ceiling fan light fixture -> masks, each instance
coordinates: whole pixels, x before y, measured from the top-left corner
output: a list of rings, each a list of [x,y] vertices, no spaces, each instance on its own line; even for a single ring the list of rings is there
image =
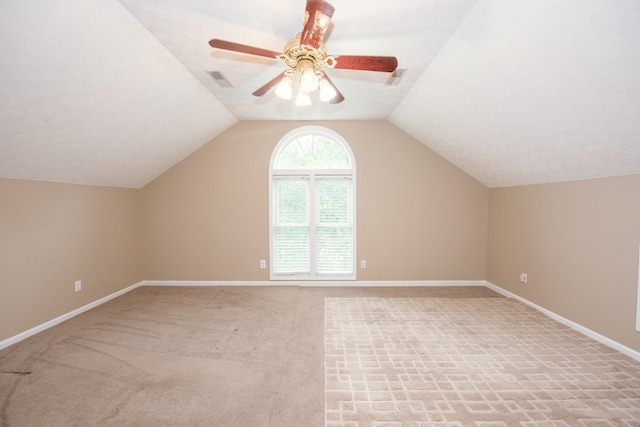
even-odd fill
[[[288,73],[284,75],[281,81],[276,88],[275,93],[279,98],[286,100],[291,100],[293,91],[293,84],[292,73]]]
[[[319,81],[313,62],[309,60],[300,60],[297,69],[300,74],[300,87],[303,91],[307,93],[312,92],[318,89]]]
[[[331,85],[327,79],[323,77],[319,80],[320,98],[321,102],[326,102],[336,97],[337,93],[335,89]]]
[[[295,103],[296,106],[307,106],[311,105],[311,100],[308,94],[304,91],[300,90],[297,95]]]

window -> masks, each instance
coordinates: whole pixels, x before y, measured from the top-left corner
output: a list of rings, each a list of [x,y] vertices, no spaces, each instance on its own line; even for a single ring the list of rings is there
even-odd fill
[[[355,161],[350,147],[340,135],[326,128],[314,126],[306,126],[295,130],[284,136],[273,151],[270,168],[270,253],[271,279],[279,280],[296,279],[318,280],[355,279]]]

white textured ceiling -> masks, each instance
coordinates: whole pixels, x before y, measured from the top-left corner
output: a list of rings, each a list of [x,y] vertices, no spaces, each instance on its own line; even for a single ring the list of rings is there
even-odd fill
[[[0,177],[140,188],[239,120],[387,119],[489,187],[636,174],[640,173],[640,0],[399,0],[392,2],[361,0],[330,0],[336,9],[326,42],[329,54],[395,55],[406,74],[396,85],[387,85],[388,74],[345,70],[327,71],[347,99],[341,104],[295,107],[271,94],[259,99],[250,94],[285,69],[283,62],[210,49],[208,39],[218,38],[278,51],[300,30],[305,0],[119,0],[0,0]],[[222,89],[206,72],[221,71],[234,86]]]
[[[478,2],[390,118],[392,122],[488,186],[508,186],[635,174],[640,174],[640,0],[560,0],[496,1]]]
[[[136,188],[140,188],[237,121],[229,111],[208,91],[116,0],[0,0],[0,173],[2,177]]]

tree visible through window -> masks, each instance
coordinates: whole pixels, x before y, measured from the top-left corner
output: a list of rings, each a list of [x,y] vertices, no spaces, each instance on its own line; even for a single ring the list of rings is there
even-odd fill
[[[355,162],[349,145],[337,134],[329,129],[309,126],[290,132],[277,145],[272,156],[270,171],[270,211],[271,279],[355,279]]]

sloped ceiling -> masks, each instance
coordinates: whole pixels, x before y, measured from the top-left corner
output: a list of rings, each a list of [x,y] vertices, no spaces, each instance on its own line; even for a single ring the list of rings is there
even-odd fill
[[[542,0],[538,1],[479,1],[390,117],[392,122],[488,186],[506,186],[593,178],[640,173],[640,2],[635,0],[609,1],[585,0]]]
[[[2,0],[0,6],[0,177],[140,188],[239,120],[387,119],[489,187],[506,186],[634,174],[640,173],[640,3],[636,0],[399,0],[395,2],[332,0],[336,10],[326,42],[330,54],[395,55],[406,74],[392,85],[388,74],[345,70],[327,71],[347,99],[341,104],[296,107],[271,95],[258,99],[250,94],[286,68],[280,61],[211,49],[206,42],[213,37],[278,51],[300,30],[305,0],[240,1],[202,0]],[[223,72],[233,87],[220,87],[206,72]]]
[[[1,0],[0,5],[0,172],[1,177],[135,188],[140,188],[237,121],[225,106],[208,91],[116,0]]]

